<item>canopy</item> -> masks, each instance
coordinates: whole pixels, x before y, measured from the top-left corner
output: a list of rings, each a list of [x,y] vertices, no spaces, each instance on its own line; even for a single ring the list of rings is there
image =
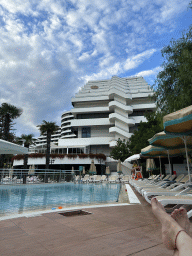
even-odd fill
[[[123,162],[129,162],[140,159],[140,157],[141,159],[140,154],[135,154],[131,156],[124,160],[126,161]]]
[[[3,140],[0,139],[0,154],[27,154],[28,152],[28,148],[26,148],[22,146],[16,144]]]
[[[164,129],[166,133],[170,133],[182,135],[192,135],[192,105],[190,106],[175,112],[169,114],[165,116],[164,116],[163,120],[164,124]]]

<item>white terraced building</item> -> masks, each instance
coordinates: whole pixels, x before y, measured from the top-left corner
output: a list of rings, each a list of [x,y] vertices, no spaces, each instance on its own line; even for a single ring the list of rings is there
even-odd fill
[[[103,153],[109,155],[112,147],[114,147],[118,138],[128,140],[141,121],[146,121],[144,115],[146,111],[155,111],[156,105],[152,98],[148,97],[153,95],[153,92],[148,84],[142,77],[128,78],[121,78],[114,76],[111,80],[93,81],[88,82],[72,99],[72,104],[74,108],[70,110],[71,118],[70,123],[68,127],[70,132],[72,127],[73,135],[70,133],[70,139],[66,137],[59,139],[58,144],[59,147],[82,146],[85,150],[86,153]]]
[[[150,112],[156,110],[156,104],[152,98],[153,92],[151,88],[144,79],[143,77],[135,77],[121,78],[114,75],[110,80],[90,81],[79,91],[71,101],[73,106],[71,110],[62,114],[61,121],[61,134],[57,138],[57,144],[52,141],[51,148],[51,153],[70,153],[74,154],[83,153],[104,153],[107,157],[105,164],[115,169],[112,159],[109,157],[111,149],[115,146],[118,138],[128,140],[137,128],[140,121],[146,121],[144,115],[146,111]],[[83,159],[79,160],[79,165],[83,165]]]

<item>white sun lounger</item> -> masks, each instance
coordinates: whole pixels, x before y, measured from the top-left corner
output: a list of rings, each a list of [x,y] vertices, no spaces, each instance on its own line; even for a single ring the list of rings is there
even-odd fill
[[[184,183],[188,182],[188,176],[184,177],[184,174],[182,174],[178,176],[174,181],[170,180],[165,180],[165,183],[160,185],[161,186],[150,186],[146,187],[148,186],[142,188],[141,190],[141,194],[143,195],[145,191],[150,191],[163,190],[167,188],[167,189],[171,189],[179,185],[181,184],[179,183]]]
[[[89,181],[89,177],[90,178],[88,174],[87,173],[84,177],[83,179],[82,177],[82,182],[84,182],[84,183]]]
[[[101,175],[96,175],[95,177],[94,175],[93,181],[94,183],[101,182]]]
[[[165,195],[166,196],[173,196],[177,195],[186,194],[190,189],[191,183],[189,183],[189,176],[187,175],[179,182],[181,183],[176,183],[170,186],[178,185],[176,187],[169,189],[157,189],[153,191],[144,191],[143,195],[145,199],[149,204],[151,200],[150,199],[151,196]]]
[[[126,183],[130,182],[129,181],[129,175],[124,175],[121,180],[121,182]]]
[[[171,175],[167,176],[163,179],[163,180],[151,182],[146,184],[139,184],[136,186],[135,187],[136,190],[141,194],[142,189],[147,188],[152,188],[159,187],[166,184],[167,181],[169,181],[173,180],[176,176],[175,175],[169,176]]]
[[[106,175],[102,175],[101,178],[101,182],[103,182],[107,180],[107,176]]]
[[[161,201],[161,204],[165,206],[171,204],[188,205],[192,205],[192,190],[188,192],[191,192],[189,193],[180,195],[172,196],[157,196],[156,198],[160,203]],[[192,217],[192,210],[191,210],[189,212],[188,210],[187,216],[188,214],[188,218]]]
[[[113,175],[109,176],[108,182],[111,183],[115,183],[119,181],[119,179],[117,175]]]

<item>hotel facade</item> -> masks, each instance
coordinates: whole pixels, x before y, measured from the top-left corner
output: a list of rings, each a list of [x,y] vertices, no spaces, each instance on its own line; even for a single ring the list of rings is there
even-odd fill
[[[133,133],[137,128],[139,123],[147,121],[144,115],[147,112],[155,111],[156,107],[155,100],[150,96],[153,96],[153,92],[151,88],[144,79],[143,77],[135,77],[121,78],[114,75],[110,80],[90,81],[81,88],[71,101],[73,108],[69,111],[63,113],[61,117],[61,128],[52,136],[51,153],[75,154],[79,154],[83,153],[88,154],[96,154],[101,153],[106,155],[106,161],[102,163],[103,165],[110,166],[111,170],[115,172],[116,166],[115,161],[109,157],[112,149],[116,144],[118,139],[125,140],[129,140]],[[42,152],[45,150],[46,144],[45,136],[40,136],[37,140],[36,145],[30,148],[30,152]],[[88,164],[88,160],[77,158],[72,162],[71,159],[64,158],[62,165],[81,165]],[[94,164],[100,164],[102,162],[96,159]],[[19,165],[19,161],[15,161],[15,165]],[[89,161],[91,164],[91,159]]]

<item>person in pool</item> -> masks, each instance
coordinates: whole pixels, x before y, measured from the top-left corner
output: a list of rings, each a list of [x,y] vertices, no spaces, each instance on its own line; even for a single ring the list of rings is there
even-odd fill
[[[186,209],[182,207],[179,208],[174,210],[171,215],[167,214],[162,204],[154,197],[151,200],[151,202],[152,210],[154,214],[161,223],[162,227],[162,238],[163,242],[167,249],[172,250],[174,250],[174,256],[188,256],[192,255],[192,239],[189,235],[189,233],[190,223],[188,218]]]

